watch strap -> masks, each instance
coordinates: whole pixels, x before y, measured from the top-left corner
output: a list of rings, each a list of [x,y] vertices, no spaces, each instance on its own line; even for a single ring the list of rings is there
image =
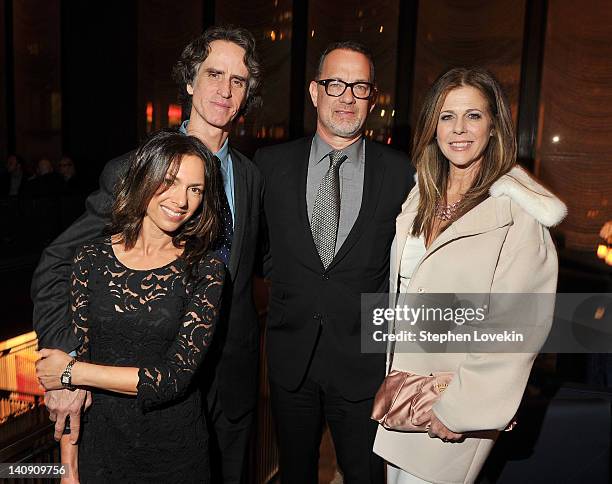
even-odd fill
[[[76,358],[72,358],[72,359],[67,365],[65,369],[61,375],[60,380],[63,387],[72,390],[76,389],[72,384],[72,369],[73,365],[77,362]]]

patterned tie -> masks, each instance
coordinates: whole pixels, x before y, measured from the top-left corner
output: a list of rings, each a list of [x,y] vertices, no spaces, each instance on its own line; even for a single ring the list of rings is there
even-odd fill
[[[327,269],[333,259],[335,252],[340,210],[340,198],[339,173],[340,165],[348,158],[341,151],[335,150],[329,153],[330,162],[330,166],[322,180],[316,196],[313,208],[311,223],[311,229],[316,248],[325,269]]]
[[[233,219],[228,199],[224,187],[224,183],[221,183],[221,189],[219,194],[220,210],[220,231],[216,242],[215,247],[220,257],[226,266],[229,267],[230,254],[234,232],[233,229]],[[221,181],[223,182],[221,163],[219,159],[215,157],[220,174]]]

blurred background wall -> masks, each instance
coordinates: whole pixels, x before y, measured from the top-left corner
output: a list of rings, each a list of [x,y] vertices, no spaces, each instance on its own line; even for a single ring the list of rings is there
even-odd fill
[[[0,72],[0,160],[15,152],[23,157],[30,168],[43,155],[55,162],[66,152],[78,163],[84,183],[92,189],[104,162],[134,147],[151,130],[179,124],[182,115],[170,71],[183,46],[206,27],[215,23],[234,23],[254,32],[265,68],[264,107],[238,123],[232,141],[250,155],[261,145],[284,141],[314,131],[315,115],[305,89],[314,72],[320,51],[332,40],[356,39],[370,46],[376,60],[380,93],[378,105],[368,123],[368,137],[409,150],[412,127],[425,92],[437,75],[455,65],[483,65],[496,74],[508,94],[517,128],[521,160],[557,192],[570,205],[569,217],[560,229],[566,248],[593,250],[599,228],[610,216],[612,199],[611,148],[612,127],[608,120],[612,106],[612,11],[607,0],[590,0],[579,4],[570,0],[435,0],[345,0],[329,1],[251,0],[222,1],[206,0],[159,0],[80,2],[64,0],[0,0],[0,61],[4,67]]]

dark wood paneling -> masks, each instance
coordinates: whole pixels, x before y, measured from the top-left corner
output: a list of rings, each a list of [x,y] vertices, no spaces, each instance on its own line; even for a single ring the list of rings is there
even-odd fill
[[[513,0],[498,0],[494,2],[486,2],[479,0],[439,0],[434,2],[424,1],[419,3],[418,22],[415,62],[415,75],[411,118],[414,122],[421,107],[424,95],[437,77],[452,67],[461,66],[481,66],[490,70],[499,80],[508,96],[515,121],[517,113],[521,65],[525,2]]]
[[[50,0],[42,3],[35,0],[21,0],[13,3],[14,98],[16,151],[30,163],[34,163],[41,157],[45,156],[57,162],[61,154],[61,100],[60,77],[60,0]]]
[[[568,248],[594,250],[598,239],[598,232],[605,221],[612,219],[612,125],[609,121],[612,117],[612,35],[612,10],[608,0],[592,0],[585,6],[569,0],[555,0],[548,4],[548,20],[543,69],[536,171],[568,204],[569,213],[566,221],[561,227]]]
[[[84,2],[62,1],[62,32],[63,148],[71,154],[84,178],[88,179],[92,188],[97,185],[97,178],[104,164],[112,158],[135,148],[138,142],[137,127],[138,104],[137,99],[137,2]]]
[[[0,36],[0,63],[3,67],[0,71],[0,86],[2,86],[0,94],[0,164],[1,162],[0,173],[4,168],[4,163],[7,155],[14,150],[14,128],[13,63],[12,0],[0,0],[0,26],[2,26],[3,32]]]

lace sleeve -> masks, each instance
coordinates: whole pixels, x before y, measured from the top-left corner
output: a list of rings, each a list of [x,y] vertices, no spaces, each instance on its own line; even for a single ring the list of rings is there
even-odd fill
[[[83,246],[77,251],[72,264],[72,269],[70,283],[70,306],[72,318],[72,326],[74,333],[80,342],[80,346],[77,350],[78,357],[87,360],[89,356],[88,317],[89,292],[88,285],[88,280],[91,267],[92,266],[88,246]]]
[[[158,365],[139,369],[139,381],[137,387],[137,396],[138,404],[143,411],[147,411],[179,397],[186,391],[196,371],[200,365],[211,342],[218,315],[225,270],[224,264],[216,259],[210,259],[200,267],[200,279],[188,289],[188,300],[176,340],[168,350],[165,360]]]

